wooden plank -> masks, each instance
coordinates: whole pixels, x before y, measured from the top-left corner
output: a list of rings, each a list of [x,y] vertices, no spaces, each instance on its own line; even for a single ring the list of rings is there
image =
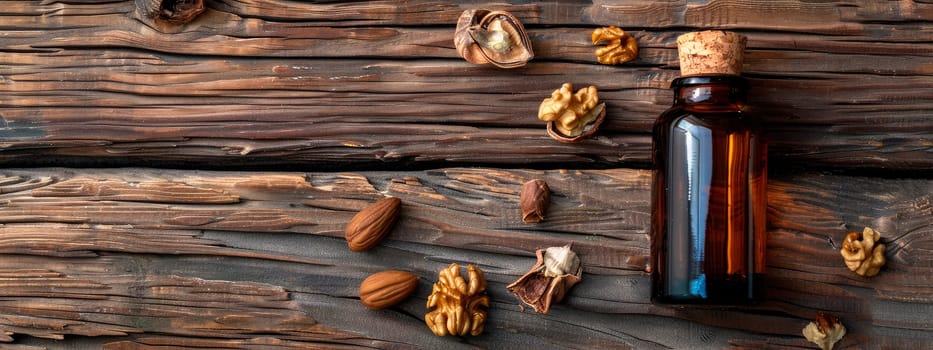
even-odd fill
[[[501,4],[528,24],[537,55],[529,67],[508,71],[470,65],[457,57],[452,42],[454,20],[467,5],[454,2],[356,2],[347,4],[251,1],[208,2],[208,13],[174,32],[162,33],[134,18],[134,2],[71,2],[2,1],[5,34],[0,43],[0,84],[6,92],[0,96],[0,162],[20,165],[101,162],[142,165],[151,162],[208,166],[432,162],[494,164],[631,166],[650,162],[649,132],[653,119],[670,104],[669,81],[677,76],[675,36],[693,28],[727,28],[747,34],[750,38],[746,71],[754,87],[749,102],[768,121],[774,165],[933,171],[931,58],[930,4],[919,2],[879,4],[873,1],[827,3],[714,1],[704,2],[628,2]],[[539,101],[564,82],[596,85],[608,106],[609,119],[598,138],[576,145],[562,145],[548,139],[535,115]],[[587,37],[593,26],[619,23],[634,33],[643,47],[639,58],[626,66],[610,67],[595,64]]]
[[[688,348],[736,346],[807,347],[799,332],[818,310],[838,314],[850,331],[841,347],[930,347],[933,343],[933,326],[927,316],[933,309],[933,259],[929,253],[933,235],[933,180],[774,173],[769,188],[768,290],[765,302],[757,306],[718,308],[664,306],[650,303],[647,273],[649,172],[637,170],[505,170],[485,168],[449,168],[410,172],[377,171],[352,173],[222,172],[139,169],[58,169],[4,170],[0,179],[0,323],[0,341],[25,346],[52,346],[48,339],[79,336],[74,344],[95,344],[112,349],[140,349],[159,346],[299,349],[316,347],[366,346],[396,348],[537,347]],[[424,305],[438,270],[451,262],[478,264],[485,272],[493,302],[485,334],[478,337],[434,337],[423,323]],[[547,316],[523,310],[504,288],[534,264],[533,250],[572,242],[584,265],[584,280]],[[386,195],[403,199],[402,218],[387,240],[370,252],[351,253],[342,238],[342,228],[355,211]],[[367,310],[356,300],[358,285],[368,274],[385,269],[408,269],[422,278],[415,296],[383,312]],[[845,233],[871,225],[883,234],[889,262],[879,276],[864,279],[846,270],[838,251]],[[522,225],[517,201],[522,182],[532,178],[546,178],[553,192],[546,222]]]

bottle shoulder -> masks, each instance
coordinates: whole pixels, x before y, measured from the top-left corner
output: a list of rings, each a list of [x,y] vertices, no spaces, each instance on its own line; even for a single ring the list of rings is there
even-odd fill
[[[677,124],[684,123],[701,126],[709,128],[750,129],[753,131],[760,131],[762,128],[762,121],[754,114],[739,110],[717,111],[701,111],[688,109],[681,106],[673,106],[658,116],[654,125],[655,129],[662,127],[668,127]]]

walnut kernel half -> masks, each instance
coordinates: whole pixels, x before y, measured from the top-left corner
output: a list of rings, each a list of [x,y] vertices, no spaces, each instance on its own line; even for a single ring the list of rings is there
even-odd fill
[[[866,227],[861,234],[857,232],[852,232],[847,235],[843,243],[843,247],[840,251],[848,268],[860,275],[870,277],[879,273],[880,268],[886,263],[884,253],[886,245],[878,243],[881,235],[877,232],[870,228]]]
[[[632,60],[638,56],[638,45],[636,39],[619,28],[615,26],[598,28],[592,32],[591,38],[594,45],[605,45],[596,49],[595,54],[599,63],[606,64],[620,64]]]
[[[561,87],[553,92],[550,98],[544,99],[539,107],[538,118],[543,121],[548,122],[548,132],[551,137],[562,142],[574,142],[593,135],[597,130],[605,115],[605,104],[599,102],[598,92],[595,86],[589,86],[574,93],[572,84],[564,83]]]
[[[832,350],[835,343],[839,341],[846,333],[846,328],[839,322],[837,318],[826,314],[822,312],[818,312],[814,322],[810,322],[802,331],[806,339],[818,345],[823,350]]]
[[[428,309],[437,308],[425,314],[425,322],[435,335],[439,336],[454,335],[462,336],[467,334],[475,336],[482,334],[487,312],[479,307],[489,307],[490,303],[489,297],[485,294],[486,282],[480,269],[472,265],[468,265],[469,282],[465,280],[460,274],[459,264],[453,263],[439,273],[439,281],[433,285],[432,292],[427,301]]]

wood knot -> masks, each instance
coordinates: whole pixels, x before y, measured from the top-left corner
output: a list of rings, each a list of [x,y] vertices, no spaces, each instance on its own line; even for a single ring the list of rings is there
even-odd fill
[[[199,15],[204,12],[205,9],[203,0],[136,0],[137,12],[146,20],[152,22],[157,25],[182,25],[190,22]]]

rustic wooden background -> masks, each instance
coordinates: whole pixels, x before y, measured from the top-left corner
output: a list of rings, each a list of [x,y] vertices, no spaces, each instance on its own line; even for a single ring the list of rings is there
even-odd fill
[[[0,347],[20,349],[156,349],[161,347],[286,349],[360,347],[393,348],[813,348],[799,333],[819,310],[837,314],[851,331],[839,345],[843,348],[933,348],[933,1],[825,1],[751,0],[539,2],[207,0],[206,11],[188,24],[166,24],[142,17],[136,7],[150,0],[0,1],[0,166]],[[683,32],[709,28],[734,30],[750,37],[745,70],[752,83],[751,104],[767,120],[770,143],[768,294],[761,306],[724,308],[680,307],[650,304],[647,274],[650,125],[670,103],[669,81],[678,76],[675,37]],[[426,298],[439,270],[451,262],[476,264],[485,270],[493,303],[483,336],[436,338],[423,323]],[[461,11],[474,8],[505,9],[524,21],[537,57],[525,68],[505,70],[465,63],[453,49],[453,27]],[[533,266],[535,249],[572,242],[584,265],[584,280],[546,316],[522,309],[504,287]],[[538,104],[563,82],[597,86],[608,107],[607,122],[596,138],[575,145],[551,141],[535,117]],[[366,253],[349,253],[342,238],[343,226],[356,210],[385,195],[403,199],[402,220],[385,243]],[[416,295],[389,310],[371,311],[359,304],[356,288],[368,274],[386,269],[406,269],[422,277]],[[846,270],[838,251],[845,233],[873,226],[884,235],[889,263],[879,276],[865,279]],[[642,47],[639,59],[621,66],[598,65],[588,40],[593,28],[614,24],[634,34]],[[544,177],[555,193],[546,223],[521,224],[517,197],[523,181]]]

